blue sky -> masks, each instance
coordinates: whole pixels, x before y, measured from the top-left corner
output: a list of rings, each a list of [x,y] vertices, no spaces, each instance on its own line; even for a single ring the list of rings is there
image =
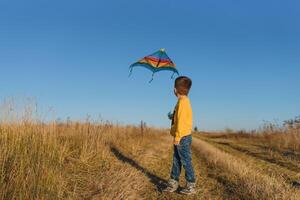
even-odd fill
[[[173,82],[170,78],[172,72],[163,72],[156,74],[153,82],[148,84],[152,72],[142,68],[136,68],[132,76],[128,79],[128,66],[140,58],[164,47],[177,66],[180,73],[191,77],[194,84],[190,95],[194,112],[194,124],[205,130],[218,130],[228,127],[236,129],[250,129],[259,127],[264,120],[284,120],[300,114],[300,22],[300,2],[295,0],[284,1],[275,0],[257,1],[234,0],[178,1],[157,0],[105,1],[94,0],[86,1],[41,1],[1,0],[0,8],[0,100],[10,97],[34,97],[39,104],[41,110],[45,111],[51,107],[55,110],[55,117],[64,119],[68,117],[75,119],[84,119],[88,114],[95,118],[100,115],[105,119],[126,124],[137,124],[142,119],[149,124],[161,127],[169,127],[167,115],[177,101],[173,94]]]

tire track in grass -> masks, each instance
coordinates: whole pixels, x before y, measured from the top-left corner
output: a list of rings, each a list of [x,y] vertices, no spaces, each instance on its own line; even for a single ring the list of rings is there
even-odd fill
[[[148,199],[170,200],[180,200],[184,199],[186,200],[190,200],[213,199],[211,198],[206,198],[211,195],[209,194],[205,194],[203,193],[204,189],[198,184],[202,182],[202,181],[197,182],[197,194],[189,196],[186,196],[179,193],[180,189],[185,186],[184,169],[182,169],[182,172],[180,178],[180,185],[179,190],[173,193],[165,193],[161,192],[156,195]],[[166,177],[166,179],[168,179],[170,175],[170,171],[172,166],[173,152],[173,146],[172,141],[173,141],[171,137],[169,137],[167,141],[168,145],[167,145],[165,150],[158,153],[158,159],[160,159],[159,163],[157,165],[153,165],[152,171],[162,177]],[[201,179],[199,175],[200,163],[195,154],[193,154],[193,162],[195,170],[196,180]]]
[[[281,154],[270,149],[259,147],[261,146],[248,144],[234,142],[232,141],[228,141],[208,140],[209,141],[225,146],[227,146],[232,149],[246,154],[261,160],[263,160],[272,164],[275,164],[281,167],[297,173],[300,173],[300,169],[299,160],[291,159],[285,156],[282,156]]]
[[[219,169],[224,173],[219,176],[220,180],[224,181],[224,185],[228,185],[230,190],[234,194],[238,195],[242,199],[257,199],[261,200],[274,199],[279,199],[283,200],[288,199],[300,199],[300,193],[292,188],[288,185],[271,176],[262,173],[256,170],[250,165],[239,158],[222,151],[208,143],[200,139],[195,139],[194,144],[195,144],[195,148],[201,155],[205,157],[206,161],[216,169]]]
[[[297,163],[293,163],[292,161],[285,158],[280,157],[276,152],[273,152],[277,155],[271,155],[274,153],[265,150],[261,152],[257,147],[245,146],[241,144],[239,145],[234,143],[217,141],[212,140],[208,140],[208,142],[217,147],[223,150],[228,153],[235,155],[241,158],[245,162],[251,163],[256,166],[257,169],[264,173],[281,178],[287,183],[294,187],[299,189],[300,175],[300,167],[297,168]]]
[[[224,200],[228,199],[233,200],[240,198],[228,190],[227,190],[223,183],[220,182],[216,176],[216,170],[208,164],[203,156],[195,149],[195,144],[192,147],[192,156],[196,179],[196,184],[197,194],[189,196],[182,195],[177,192],[173,193],[162,193],[157,199],[179,200],[183,199],[188,200]],[[173,152],[173,146],[171,145],[168,151],[169,156],[161,162],[167,163],[168,167],[163,171],[159,168],[153,169],[164,177],[168,177],[171,169]],[[181,187],[185,185],[184,171],[183,169],[180,178],[180,185]],[[172,141],[170,139],[170,144]]]
[[[215,168],[207,162],[203,156],[199,153],[195,146],[193,146],[194,160],[196,161],[195,168],[197,175],[198,195],[199,199],[207,199],[224,200],[228,199],[232,200],[239,199],[236,195],[231,192],[230,190],[226,189],[227,185],[222,181],[218,178],[221,171]]]
[[[213,178],[209,178],[208,172],[209,170],[205,161],[202,157],[199,156],[197,152],[193,148],[192,152],[193,158],[193,163],[195,171],[196,181],[196,186],[197,194],[188,196],[180,194],[178,191],[173,193],[162,193],[155,198],[150,199],[167,200],[218,200],[233,199],[231,198],[225,198],[223,185]],[[168,151],[169,155],[165,160],[161,161],[165,163],[168,162],[167,167],[163,171],[158,167],[153,170],[165,177],[169,177],[170,172],[172,163],[173,148],[171,146]],[[183,169],[180,178],[180,190],[185,184],[184,171]]]
[[[197,194],[189,196],[182,195],[177,192],[173,193],[163,193],[156,199],[179,200],[183,200],[181,199],[190,200],[224,200],[228,199],[232,200],[239,199],[237,196],[226,190],[223,184],[218,181],[214,174],[216,173],[215,169],[208,165],[204,157],[195,149],[195,145],[192,145],[192,156],[196,179],[196,184]],[[171,170],[173,154],[173,145],[170,145],[168,152],[168,157],[163,159],[161,162],[166,163],[168,167],[163,170],[159,168],[155,168],[153,169],[164,177],[169,177],[170,170]],[[183,169],[180,178],[180,185],[182,188],[185,184],[184,171]],[[170,139],[170,143],[172,144],[172,139]]]

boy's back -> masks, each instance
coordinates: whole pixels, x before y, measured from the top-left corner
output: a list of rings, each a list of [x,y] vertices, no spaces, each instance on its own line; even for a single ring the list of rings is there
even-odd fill
[[[173,117],[171,129],[171,135],[174,136],[176,141],[180,141],[181,138],[185,136],[190,135],[192,131],[193,119],[192,109],[190,101],[188,97],[186,96],[181,96],[183,97],[179,98],[174,112]]]

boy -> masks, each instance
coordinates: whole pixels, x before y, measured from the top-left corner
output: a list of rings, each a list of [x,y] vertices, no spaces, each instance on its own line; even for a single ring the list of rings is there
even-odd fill
[[[172,123],[171,130],[170,134],[174,137],[174,145],[173,164],[169,181],[167,187],[162,191],[169,192],[175,192],[178,188],[179,184],[178,183],[181,170],[182,165],[185,170],[186,187],[180,191],[180,193],[188,195],[196,193],[195,186],[195,179],[194,170],[192,164],[191,154],[191,150],[192,134],[191,136],[192,128],[192,110],[190,102],[188,95],[192,85],[192,81],[188,77],[180,76],[175,81],[174,92],[178,99],[178,101],[173,114],[169,115],[169,118],[172,119]]]

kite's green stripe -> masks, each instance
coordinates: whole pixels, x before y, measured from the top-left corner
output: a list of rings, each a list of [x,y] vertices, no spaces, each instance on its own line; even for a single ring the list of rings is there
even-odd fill
[[[173,71],[175,73],[179,74],[176,68],[175,68],[171,66],[166,66],[158,68],[152,67],[152,66],[148,64],[142,63],[140,63],[138,62],[133,64],[129,67],[131,68],[139,66],[144,67],[150,70],[154,73],[159,71],[168,70]]]

